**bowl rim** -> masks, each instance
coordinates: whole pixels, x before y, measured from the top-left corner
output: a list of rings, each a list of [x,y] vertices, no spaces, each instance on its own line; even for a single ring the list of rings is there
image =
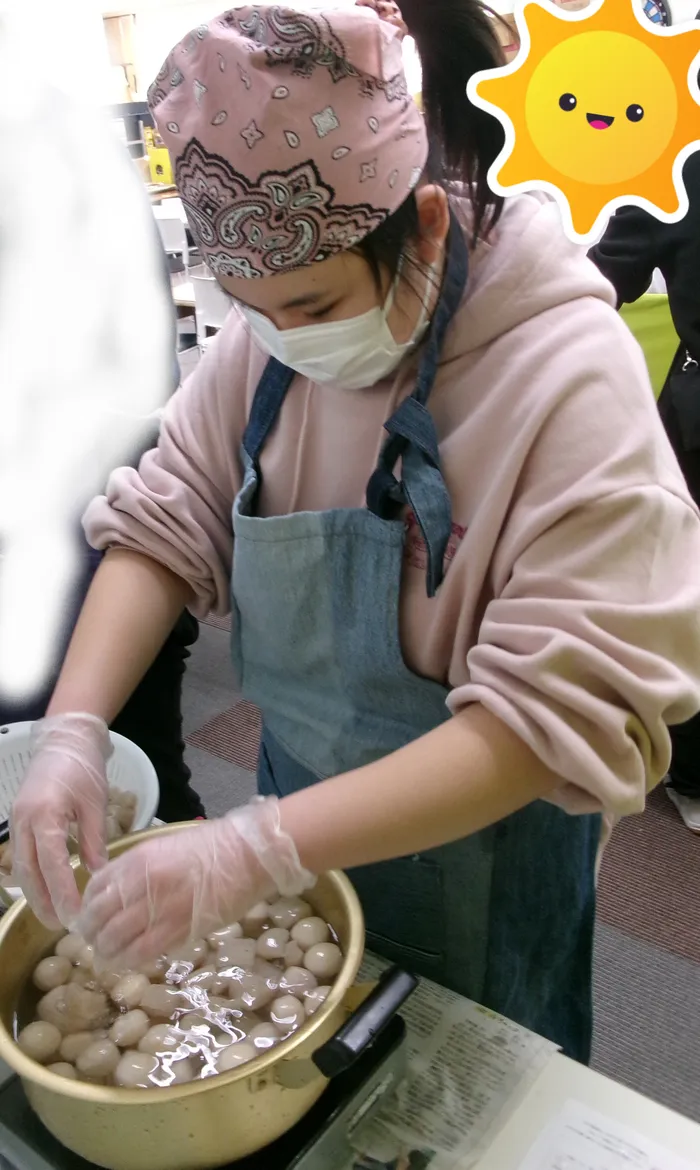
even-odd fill
[[[143,774],[146,781],[145,788],[144,811],[141,816],[135,819],[131,832],[143,831],[149,827],[156,814],[160,796],[158,776],[155,767],[146,752],[132,740],[118,732],[109,729],[109,736],[114,750],[121,745],[125,745],[124,750],[127,754],[139,758]],[[26,721],[0,724],[0,754],[4,743],[30,738],[33,721]],[[9,824],[9,816],[0,818],[0,828]]]
[[[364,954],[364,917],[359,898],[350,880],[342,871],[334,870],[319,876],[331,883],[350,906],[351,939],[341,971],[337,977],[332,990],[320,1009],[302,1025],[298,1031],[269,1052],[231,1071],[180,1085],[147,1089],[129,1089],[116,1086],[93,1085],[60,1077],[24,1054],[0,1015],[0,1056],[22,1080],[27,1080],[41,1088],[97,1105],[115,1105],[115,1092],[119,1103],[126,1105],[146,1104],[156,1101],[171,1102],[199,1095],[206,1088],[223,1087],[262,1075],[283,1059],[292,1059],[294,1052],[306,1044],[310,1036],[334,1010],[344,1003],[348,990],[355,982]],[[184,829],[201,826],[202,822],[178,822],[123,838],[109,846],[108,853],[117,855],[155,835],[171,835]],[[0,919],[0,955],[13,922],[24,913],[31,914],[23,895]],[[80,863],[78,858],[71,858],[71,866],[77,869]]]
[[[160,790],[157,772],[147,753],[138,744],[117,732],[109,731],[110,738],[115,749],[119,743],[127,745],[126,752],[142,757],[146,765],[144,772],[148,775],[149,783],[149,796],[145,803],[145,810],[142,816],[135,819],[130,831],[129,836],[137,832],[142,832],[148,829],[156,814],[160,798]],[[139,825],[141,821],[145,822]]]
[[[110,729],[109,733],[114,749],[120,742],[127,745],[126,751],[142,757],[144,762],[143,772],[148,776],[148,791],[143,813],[136,818],[128,835],[144,832],[153,826],[160,799],[160,791],[157,773],[153,764],[145,751],[132,740]],[[32,721],[20,721],[0,725],[0,736],[8,735],[12,738],[18,738],[29,735],[32,725]],[[11,903],[15,904],[23,895],[19,887],[4,885],[3,889]],[[9,826],[9,817],[5,819],[0,817],[0,832]],[[4,901],[0,894],[0,902]],[[0,740],[0,747],[4,741]]]

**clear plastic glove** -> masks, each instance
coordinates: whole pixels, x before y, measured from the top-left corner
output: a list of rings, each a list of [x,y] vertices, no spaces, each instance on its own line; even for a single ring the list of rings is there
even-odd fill
[[[76,930],[94,947],[99,961],[118,961],[121,968],[139,967],[192,937],[202,937],[238,919],[255,904],[277,892],[285,896],[295,896],[314,884],[315,878],[301,866],[295,843],[280,827],[279,801],[274,798],[257,800],[219,820],[203,822],[201,826],[154,839],[134,847],[90,878]]]
[[[80,910],[81,900],[71,866],[67,842],[76,826],[79,852],[86,868],[93,872],[106,863],[106,819],[108,796],[106,764],[113,749],[106,723],[95,715],[72,713],[48,717],[33,725],[30,763],[11,811],[11,835],[13,855],[13,876],[39,920],[50,929],[72,928]]]

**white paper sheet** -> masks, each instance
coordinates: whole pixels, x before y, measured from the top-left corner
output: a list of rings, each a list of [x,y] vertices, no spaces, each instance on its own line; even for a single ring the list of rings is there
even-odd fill
[[[579,1103],[572,1101],[567,1103],[560,1113],[545,1129],[530,1150],[519,1170],[700,1170],[700,1163],[692,1163],[660,1147],[639,1133]]]

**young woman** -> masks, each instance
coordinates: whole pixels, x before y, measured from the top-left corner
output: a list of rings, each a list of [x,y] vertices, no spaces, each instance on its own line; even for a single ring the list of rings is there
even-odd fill
[[[76,922],[104,958],[135,965],[191,934],[206,933],[272,892],[299,893],[330,867],[348,868],[365,905],[369,946],[551,1037],[581,1061],[589,1057],[595,872],[603,819],[637,811],[669,767],[669,724],[687,719],[700,708],[700,524],[655,411],[642,358],[615,312],[610,286],[560,231],[555,205],[532,196],[502,209],[487,190],[486,170],[500,147],[500,127],[466,101],[467,78],[501,59],[491,22],[476,0],[405,0],[402,14],[423,58],[425,121],[406,92],[400,26],[367,7],[307,14],[276,7],[240,7],[196,30],[171,53],[150,93],[151,106],[175,162],[178,185],[201,249],[237,307],[198,369],[167,410],[158,447],[133,471],[117,472],[85,518],[88,538],[108,553],[90,592],[51,705],[47,729],[14,807],[13,828],[20,881],[44,922]],[[168,840],[145,843],[93,875],[81,907],[65,853],[66,825],[78,820],[87,864],[102,866],[105,726],[147,667],[183,606],[234,613],[233,656],[245,695],[262,709],[265,727],[259,769],[261,800]]]

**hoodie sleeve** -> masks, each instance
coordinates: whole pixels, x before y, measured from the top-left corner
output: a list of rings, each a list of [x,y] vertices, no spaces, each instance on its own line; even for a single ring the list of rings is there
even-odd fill
[[[686,721],[700,710],[700,518],[690,499],[657,418],[651,393],[638,394],[646,379],[641,356],[630,350],[625,360],[607,361],[603,336],[597,354],[585,335],[566,343],[571,383],[544,423],[528,457],[495,553],[493,598],[486,607],[477,642],[467,653],[468,682],[452,691],[449,702],[452,712],[479,701],[514,731],[563,780],[554,800],[571,812],[606,811],[621,815],[642,811],[647,792],[663,778],[671,761],[668,726]],[[555,379],[557,370],[543,365],[541,376]]]
[[[232,506],[242,478],[238,450],[246,418],[247,364],[250,352],[241,322],[232,318],[207,350],[196,370],[170,401],[164,413],[157,447],[143,455],[137,470],[122,467],[110,476],[105,494],[92,501],[82,521],[89,543],[101,550],[116,545],[140,552],[163,564],[192,587],[196,599],[190,608],[196,616],[203,617],[211,610],[223,615],[230,610],[229,586],[233,551]],[[239,385],[231,375],[232,369],[238,371]]]

